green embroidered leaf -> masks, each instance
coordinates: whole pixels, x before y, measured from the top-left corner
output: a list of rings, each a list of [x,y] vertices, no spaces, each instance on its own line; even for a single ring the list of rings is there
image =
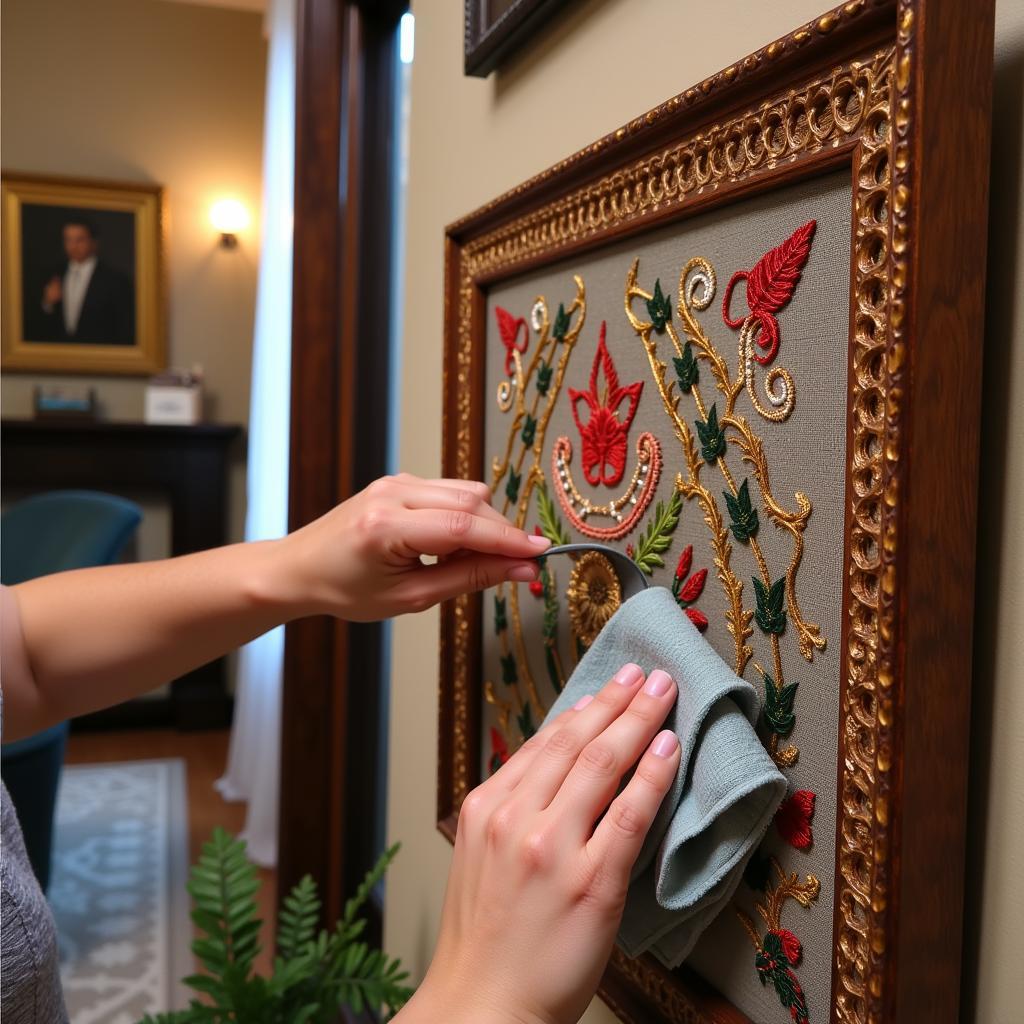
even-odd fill
[[[542,629],[545,651],[545,661],[550,681],[556,693],[562,693],[563,685],[555,655],[558,643],[558,633],[560,608],[555,580],[547,566],[542,562],[541,566],[540,581],[542,585],[544,608]]]
[[[763,673],[765,689],[765,701],[762,714],[771,731],[781,736],[788,736],[795,723],[795,717],[793,710],[795,695],[799,684],[795,682],[780,687],[769,674]]]
[[[502,680],[505,685],[512,685],[516,683],[518,679],[517,667],[514,654],[509,654],[501,657]]]
[[[533,722],[531,708],[527,702],[516,719],[525,741],[529,739],[536,733],[536,727]]]
[[[536,488],[538,511],[542,533],[555,545],[571,543],[571,537],[565,529],[559,516],[554,501],[550,498],[545,485],[540,485]]]
[[[673,357],[680,388],[683,393],[689,393],[694,384],[699,380],[698,360],[693,356],[691,343],[687,342],[684,348],[683,357]]]
[[[544,606],[542,630],[542,635],[546,645],[550,646],[557,641],[559,613],[559,606],[558,597],[554,587],[551,574],[546,566],[542,566],[540,573]]]
[[[781,938],[776,932],[769,930],[762,941],[762,946],[764,950],[772,959],[783,962],[787,965],[789,965],[782,946]]]
[[[756,605],[755,618],[759,626],[765,633],[774,634],[780,634],[784,631],[786,623],[786,612],[784,607],[785,591],[785,579],[781,578],[768,588],[756,577],[753,580],[756,598]]]
[[[527,412],[521,433],[521,438],[525,446],[532,446],[534,440],[537,423],[536,419]]]
[[[652,575],[655,568],[663,567],[665,563],[661,556],[671,545],[671,536],[678,524],[682,508],[682,498],[677,490],[672,496],[667,506],[660,500],[657,505],[654,516],[648,523],[636,546],[633,559],[645,574]]]
[[[559,303],[559,308],[553,323],[552,332],[553,336],[560,341],[564,340],[570,326],[570,316],[566,312],[564,308],[564,304]]]
[[[664,296],[660,286],[660,279],[656,279],[654,290],[652,298],[646,301],[646,306],[654,328],[659,333],[663,333],[667,324],[672,318],[671,301],[670,296]]]
[[[506,599],[495,596],[494,601],[494,625],[495,633],[499,634],[503,632],[507,629],[507,620]]]
[[[782,1005],[789,1010],[794,1024],[810,1024],[804,993],[783,951],[779,936],[770,931],[765,937],[763,947],[755,954],[755,964],[759,978],[764,985],[770,979]]]
[[[768,886],[770,867],[770,859],[755,851],[744,870],[743,877],[746,884],[752,889],[759,892],[765,892]]]
[[[510,468],[509,473],[509,478],[505,490],[506,498],[514,505],[518,500],[519,489],[521,481],[521,473],[518,474]]]
[[[707,421],[696,420],[695,424],[702,447],[701,451],[702,457],[706,463],[712,464],[720,457],[725,454],[726,446],[724,431],[720,428],[718,423],[716,405],[713,404],[707,416]]]
[[[745,542],[757,534],[759,527],[759,520],[757,510],[752,507],[749,492],[748,482],[745,478],[735,497],[728,492],[723,492],[731,521],[731,529],[737,541]]]
[[[546,395],[551,382],[553,371],[552,365],[542,360],[538,367],[536,385],[537,392],[541,395]]]

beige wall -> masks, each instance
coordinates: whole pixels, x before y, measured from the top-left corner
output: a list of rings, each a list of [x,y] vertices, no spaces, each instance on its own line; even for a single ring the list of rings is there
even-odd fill
[[[8,170],[159,183],[167,187],[168,208],[169,365],[204,364],[209,396],[207,418],[244,424],[248,417],[250,356],[257,268],[265,56],[261,14],[156,0],[2,0],[2,166]],[[142,420],[144,380],[140,378],[71,378],[2,374],[2,403],[4,416],[29,416],[35,383],[94,383],[109,419]],[[209,219],[209,204],[223,195],[234,195],[248,206],[253,221],[234,252],[221,251]],[[240,462],[231,476],[232,534],[240,538],[244,516],[244,471]]]
[[[405,297],[407,310],[403,361],[400,462],[407,471],[433,476],[440,466],[443,225],[628,120],[822,11],[827,0],[718,0],[711,18],[698,4],[664,0],[591,0],[557,22],[524,57],[485,81],[462,77],[462,3],[415,1],[416,43],[412,90],[411,153]],[[1023,333],[1024,277],[1019,254],[1024,248],[1020,218],[1021,110],[1024,58],[1024,6],[1017,0],[999,0],[997,85],[1007,121],[994,184],[993,297],[990,313],[990,349],[1000,353],[987,376],[986,403],[992,403],[991,470],[1005,476],[1003,485],[990,491],[982,517],[988,531],[979,566],[985,621],[979,635],[979,705],[972,798],[979,832],[969,892],[969,1003],[977,1002],[963,1017],[981,1024],[1007,1024],[1018,1019],[1024,996],[1012,929],[1023,916],[1020,858],[1024,843],[1024,680],[1024,545],[1017,521],[1024,497],[1024,352],[1010,341]],[[389,823],[390,835],[406,844],[388,880],[387,944],[419,974],[430,959],[449,861],[449,846],[434,829],[435,775],[422,769],[436,761],[437,615],[433,613],[397,620],[394,631]],[[603,1006],[593,1006],[586,1019],[591,1024],[615,1019]]]

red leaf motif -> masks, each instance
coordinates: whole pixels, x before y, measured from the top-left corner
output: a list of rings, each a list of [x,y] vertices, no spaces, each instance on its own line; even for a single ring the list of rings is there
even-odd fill
[[[754,317],[753,340],[765,353],[754,358],[763,365],[770,363],[776,355],[780,340],[778,323],[774,315],[790,301],[808,257],[817,222],[812,220],[795,230],[789,238],[763,255],[751,271],[737,271],[730,280],[723,295],[722,313],[724,322],[733,329],[741,327],[745,316],[734,318],[729,314],[733,289],[739,281],[746,280],[746,300],[750,315]]]
[[[675,574],[675,579],[680,580],[684,579],[688,574],[691,567],[693,550],[692,545],[687,545],[680,555]]]
[[[496,305],[495,310],[501,340],[506,349],[505,368],[506,375],[511,376],[514,368],[513,351],[525,352],[529,338],[529,331],[524,317],[515,318],[508,310]],[[521,328],[523,335],[521,342],[517,343],[517,338]]]
[[[585,478],[592,485],[614,486],[620,482],[625,470],[628,434],[643,387],[642,380],[621,388],[614,363],[606,346],[606,322],[601,323],[598,346],[591,369],[589,390],[585,392],[570,388],[569,393],[573,416],[582,440],[581,456]],[[585,404],[589,411],[585,423],[580,417],[580,403]],[[620,414],[622,402],[628,402],[625,411]],[[599,390],[600,377],[604,377],[604,386]]]
[[[750,272],[747,284],[747,303],[752,313],[766,312],[775,313],[782,309],[791,298],[807,260],[817,221],[811,220],[799,228],[786,240],[763,256]]]
[[[805,850],[810,848],[813,843],[813,833],[811,825],[814,811],[815,795],[812,791],[798,790],[784,801],[775,815],[775,826],[780,836],[797,849]]]
[[[705,567],[696,573],[686,582],[680,593],[680,599],[688,603],[693,603],[702,595],[708,571]]]
[[[685,608],[684,612],[696,628],[702,633],[707,629],[709,623],[707,618],[700,610],[693,608]]]
[[[497,756],[503,765],[509,758],[509,750],[506,742],[499,730],[492,726],[490,730],[490,734],[492,751],[492,757]]]

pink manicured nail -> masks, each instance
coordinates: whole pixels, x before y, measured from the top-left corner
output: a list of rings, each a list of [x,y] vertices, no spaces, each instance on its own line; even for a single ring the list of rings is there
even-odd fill
[[[530,563],[512,567],[506,574],[507,581],[524,582],[531,582],[537,579],[539,574],[539,570],[536,564]]]
[[[658,735],[655,739],[651,749],[652,753],[656,756],[664,758],[672,756],[675,752],[678,746],[678,740],[675,734],[669,730],[665,730]]]
[[[613,678],[615,682],[621,685],[628,686],[635,685],[642,678],[643,674],[641,669],[638,665],[631,663],[627,663],[617,672]]]
[[[581,697],[573,707],[574,710],[581,710],[594,700],[593,696],[588,694]]]
[[[530,542],[536,547],[544,550],[551,545],[550,539],[546,537],[533,534],[529,535]]]
[[[653,671],[649,676],[644,687],[644,692],[649,695],[657,697],[666,694],[672,685],[672,680],[670,676],[662,670],[658,669]]]

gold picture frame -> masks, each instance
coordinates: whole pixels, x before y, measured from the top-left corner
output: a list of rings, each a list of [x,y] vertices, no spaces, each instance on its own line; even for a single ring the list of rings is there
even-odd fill
[[[2,179],[2,341],[0,352],[4,372],[149,375],[166,366],[166,296],[164,284],[165,192],[161,185],[79,179],[4,172]],[[62,296],[68,291],[72,262],[66,246],[75,244],[76,238],[90,270],[86,284],[66,310]]]

